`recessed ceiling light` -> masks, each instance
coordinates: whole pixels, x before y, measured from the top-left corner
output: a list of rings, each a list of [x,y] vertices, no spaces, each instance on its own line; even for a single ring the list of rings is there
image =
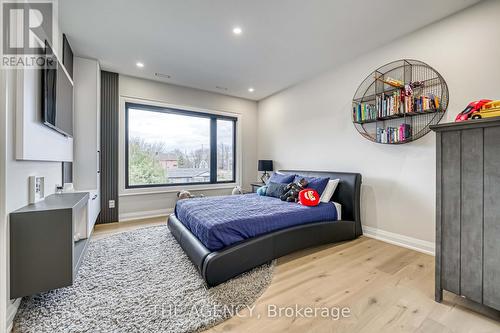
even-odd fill
[[[242,32],[242,31],[241,27],[234,27],[233,29],[233,33],[236,35],[240,35]]]
[[[144,67],[144,64],[141,62],[137,62],[136,65],[137,67],[142,68]]]
[[[254,88],[251,87],[247,90],[252,93],[253,91],[254,93]]]

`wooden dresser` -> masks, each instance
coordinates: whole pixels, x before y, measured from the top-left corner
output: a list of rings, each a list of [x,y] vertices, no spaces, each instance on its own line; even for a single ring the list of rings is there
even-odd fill
[[[437,170],[436,183],[436,255],[435,298],[439,303],[442,299],[444,289],[484,305],[500,310],[500,119],[491,118],[458,123],[439,124],[431,127],[436,133]]]

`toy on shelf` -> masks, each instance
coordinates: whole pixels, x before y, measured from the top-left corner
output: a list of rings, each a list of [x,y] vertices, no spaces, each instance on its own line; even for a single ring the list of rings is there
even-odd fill
[[[399,80],[388,77],[384,79],[377,77],[374,78],[385,83],[386,84],[395,88],[400,88],[404,87],[404,82]]]
[[[488,118],[495,117],[499,117],[500,115],[500,100],[495,100],[497,101],[491,101],[483,105],[479,110],[472,113],[471,118],[474,119]]]
[[[488,99],[483,99],[478,101],[474,101],[468,104],[466,108],[456,116],[455,122],[458,122],[465,121],[471,118],[473,114],[474,113],[480,110],[483,106],[484,105],[490,102],[492,102],[492,100]]]

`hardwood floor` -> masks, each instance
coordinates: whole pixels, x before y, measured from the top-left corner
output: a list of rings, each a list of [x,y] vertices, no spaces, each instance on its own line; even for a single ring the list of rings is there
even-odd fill
[[[167,218],[166,217],[162,218],[157,218],[136,220],[124,222],[116,223],[99,224],[95,225],[93,234],[92,235],[92,239],[97,239],[105,237],[109,235],[114,234],[121,232],[128,231],[140,228],[159,225],[167,223]]]
[[[247,310],[207,331],[209,332],[412,332],[500,332],[500,313],[483,307],[446,292],[443,303],[434,303],[434,257],[365,237],[356,240],[340,244],[319,247],[298,252],[279,259],[271,285],[257,301],[252,315]],[[320,309],[324,307],[336,309],[346,308],[350,309],[350,316],[334,320],[331,315],[327,318],[319,316],[312,318],[282,316],[277,318],[268,316],[274,314],[275,307],[295,307],[296,304],[299,308],[312,307]],[[94,238],[104,237],[111,234],[142,227],[166,223],[166,218],[100,225],[96,225]]]

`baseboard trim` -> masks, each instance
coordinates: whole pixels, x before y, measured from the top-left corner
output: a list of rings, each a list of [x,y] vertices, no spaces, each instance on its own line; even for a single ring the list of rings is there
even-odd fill
[[[18,309],[21,301],[21,298],[14,300],[14,302],[10,303],[10,300],[7,307],[7,319],[6,324],[7,328],[6,332],[10,333],[12,331],[13,327],[13,322]]]
[[[172,208],[167,208],[169,209],[165,209],[146,211],[141,211],[128,213],[124,213],[119,215],[119,222],[123,222],[133,220],[143,219],[147,218],[151,218],[167,216],[173,213],[174,209]]]
[[[363,234],[368,237],[403,247],[434,256],[435,254],[435,244],[432,242],[422,240],[386,231],[376,228],[365,226],[363,226]]]

